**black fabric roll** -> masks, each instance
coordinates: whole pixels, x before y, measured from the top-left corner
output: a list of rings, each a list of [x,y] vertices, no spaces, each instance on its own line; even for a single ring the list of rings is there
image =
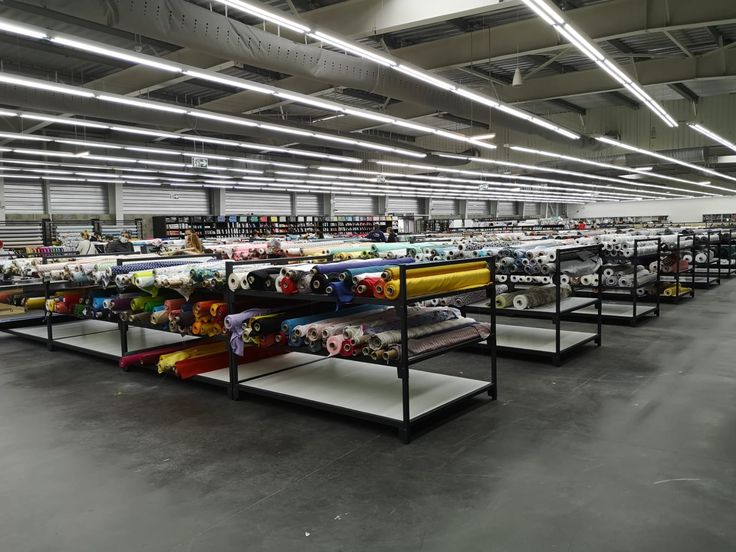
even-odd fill
[[[313,276],[312,281],[312,292],[317,293],[324,294],[326,293],[326,289],[329,284],[332,275],[327,275],[318,273]]]
[[[275,278],[279,274],[281,269],[277,267],[270,267],[249,272],[247,277],[249,286],[251,289],[258,290],[275,290]]]

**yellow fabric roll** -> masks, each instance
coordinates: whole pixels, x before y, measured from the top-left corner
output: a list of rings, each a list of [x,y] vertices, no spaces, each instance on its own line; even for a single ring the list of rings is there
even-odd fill
[[[664,289],[663,294],[668,297],[672,297],[678,295],[677,290],[677,286],[674,285]],[[690,288],[680,285],[679,288],[679,295],[683,295],[688,294],[692,291]]]
[[[407,283],[407,294],[409,298],[448,291],[455,291],[487,285],[491,282],[491,272],[483,262],[486,268],[480,269],[408,278]],[[387,299],[395,299],[399,297],[400,291],[400,280],[393,280],[386,283],[384,287],[384,293]]]
[[[50,312],[54,312],[55,310],[55,303],[56,303],[55,299],[44,299],[46,308],[46,311]]]
[[[44,297],[28,297],[25,302],[25,307],[28,309],[40,309],[44,308],[46,301]]]
[[[227,351],[227,343],[224,341],[217,341],[215,342],[185,349],[172,353],[165,354],[160,356],[157,366],[157,371],[161,373],[174,368],[176,362],[184,360]]]
[[[470,263],[445,265],[434,267],[413,268],[407,271],[407,278],[416,278],[451,273],[455,273],[463,271],[469,271],[483,269],[488,270],[488,264],[484,261],[479,261]],[[386,281],[399,279],[400,273],[400,269],[397,265],[386,269],[382,276]],[[413,265],[407,265],[408,268]]]

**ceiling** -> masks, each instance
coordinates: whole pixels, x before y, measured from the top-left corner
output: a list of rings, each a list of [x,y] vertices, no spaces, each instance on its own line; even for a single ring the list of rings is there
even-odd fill
[[[723,145],[698,135],[682,140],[673,137],[695,132],[682,125],[667,142],[660,137],[669,131],[652,122],[642,102],[599,70],[595,63],[559,36],[520,1],[429,1],[425,10],[409,10],[416,0],[384,0],[378,9],[370,0],[276,0],[250,2],[296,21],[310,22],[369,51],[395,56],[435,76],[503,102],[580,134],[583,138],[575,143],[488,108],[471,108],[420,82],[410,84],[339,48],[304,37],[222,2],[207,0],[149,0],[145,9],[157,9],[157,21],[126,19],[127,6],[144,2],[115,0],[93,5],[67,0],[5,0],[0,3],[0,19],[203,69],[314,98],[313,104],[235,89],[230,84],[154,70],[124,60],[0,31],[1,72],[180,107],[183,114],[153,113],[130,106],[102,109],[96,100],[70,102],[45,91],[0,93],[0,109],[11,110],[0,122],[0,147],[11,150],[30,147],[12,133],[109,143],[106,155],[161,160],[174,156],[119,148],[139,146],[167,148],[176,138],[116,131],[114,125],[175,133],[189,138],[178,141],[179,150],[225,155],[225,165],[246,154],[251,161],[289,162],[306,167],[281,187],[302,185],[322,190],[311,181],[319,164],[342,166],[341,157],[350,157],[354,184],[369,186],[386,170],[421,192],[470,197],[478,182],[498,182],[498,190],[475,195],[491,199],[570,201],[672,197],[736,191],[736,165],[713,162],[729,151]],[[619,13],[633,0],[562,0],[554,3],[615,63],[632,70],[647,93],[683,118],[706,118],[712,104],[730,96],[736,83],[736,5],[726,0],[704,0],[696,10],[689,0],[650,0],[651,13]],[[612,148],[604,148],[589,137],[600,132],[649,150],[655,128],[667,155],[718,168],[719,175],[705,175],[689,167]],[[508,143],[621,166],[650,166],[669,179],[620,178],[622,170],[511,150]],[[228,114],[282,129],[240,128],[226,122],[200,118],[194,126],[188,110]],[[320,100],[401,119],[414,125],[387,124],[322,108]],[[25,112],[104,122],[107,128],[89,128],[19,117]],[[485,149],[469,141],[439,139],[428,127],[466,138],[496,132],[498,150]],[[192,185],[205,185],[212,172],[189,167]],[[62,151],[74,145],[57,141],[37,141],[44,150]],[[320,62],[313,67],[294,61],[300,52],[313,53]],[[264,186],[278,187],[272,168],[263,169]],[[112,160],[100,159],[93,163],[118,176]],[[511,86],[516,69],[523,75],[523,86]],[[693,184],[707,179],[720,188],[711,190]],[[207,38],[204,44],[187,28],[192,25]],[[477,162],[477,157],[508,163],[504,165]],[[187,14],[187,22],[175,20],[172,14]],[[716,128],[733,128],[714,118]],[[12,160],[17,152],[5,151],[2,157]],[[14,175],[26,174],[19,162]],[[270,47],[290,49],[277,55]],[[216,144],[212,138],[228,139],[229,143]],[[284,135],[284,127],[298,132]],[[211,141],[196,142],[195,135]],[[561,169],[585,174],[564,174]]]

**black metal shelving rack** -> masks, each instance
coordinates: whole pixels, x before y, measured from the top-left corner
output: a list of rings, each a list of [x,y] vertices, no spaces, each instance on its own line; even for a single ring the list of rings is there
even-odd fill
[[[675,286],[675,296],[665,296],[660,293],[659,301],[678,304],[682,298],[688,297],[695,298],[695,263],[691,262],[689,268],[683,271],[677,271],[673,273],[662,273],[661,268],[662,264],[660,260],[660,279],[664,285],[671,283]],[[678,234],[675,243],[675,249],[665,248],[667,242],[662,242],[661,247],[660,256],[663,257],[673,256],[676,264],[681,260],[686,249],[682,244],[683,234]],[[678,292],[683,287],[689,287],[690,291],[684,294]],[[694,241],[691,236],[685,236],[693,241],[689,250],[693,253]],[[666,281],[663,277],[666,277]]]
[[[376,378],[385,373],[386,368],[393,370],[401,382],[400,415],[390,415],[386,412],[370,411],[370,404],[361,407],[307,396],[303,393],[278,390],[278,385],[269,388],[270,380],[318,371],[321,363],[330,359],[321,353],[308,353],[320,357],[315,360],[288,367],[278,372],[240,380],[236,355],[231,353],[230,372],[230,397],[237,401],[241,392],[264,396],[396,427],[402,442],[409,443],[415,425],[462,401],[486,392],[495,401],[498,394],[496,352],[496,331],[495,308],[490,311],[491,333],[485,341],[490,358],[490,382],[409,369],[412,365],[482,341],[477,339],[461,343],[448,348],[409,357],[408,342],[408,307],[413,303],[485,289],[489,298],[495,296],[493,278],[489,285],[449,292],[443,292],[408,298],[406,282],[413,269],[466,264],[480,259],[464,259],[412,265],[399,265],[400,297],[395,300],[355,297],[349,305],[371,304],[392,307],[399,310],[401,338],[401,354],[396,363],[379,362],[357,357],[339,359],[346,366],[352,363],[370,363],[374,366],[363,372],[366,376],[374,373]],[[409,377],[412,372],[416,378],[420,373],[434,381],[442,380],[451,388],[453,380],[462,380],[466,389],[416,415],[412,413],[411,406],[412,396]],[[338,303],[337,299],[331,295],[309,294],[284,296],[280,293],[255,290],[227,290],[228,307],[234,307],[236,297],[241,296],[277,300]],[[418,397],[431,397],[433,386],[425,381]],[[329,380],[322,389],[329,391],[332,384],[339,385],[345,378],[335,378]],[[227,278],[232,273],[233,267],[243,263],[227,262]],[[383,388],[378,393],[394,392],[393,383]],[[360,392],[367,394],[370,390],[363,387]],[[296,352],[308,352],[303,348],[296,348]],[[284,259],[287,263],[295,259]],[[441,386],[434,386],[435,392]]]
[[[605,306],[612,303],[603,303],[603,322],[608,323],[614,323],[625,322],[632,326],[636,326],[640,320],[648,318],[659,317],[661,313],[659,288],[661,283],[660,279],[661,259],[659,252],[661,247],[661,238],[655,238],[639,238],[634,240],[633,253],[631,257],[626,258],[634,267],[633,275],[634,279],[632,287],[618,286],[607,286],[603,283],[603,279],[599,278],[598,290],[585,288],[579,288],[574,291],[575,295],[582,296],[594,296],[600,292],[603,300],[608,300],[622,302],[629,297],[632,307],[631,316],[606,315]],[[641,264],[648,267],[647,261],[656,261],[657,265],[655,282],[644,284],[652,287],[655,291],[652,295],[640,297],[637,292],[639,287],[636,267]],[[640,253],[641,246],[650,242],[656,243],[656,251],[649,253]],[[581,313],[572,313],[569,318],[582,318]],[[650,302],[654,301],[654,306],[646,306],[642,308],[641,304]],[[605,252],[601,253],[605,259]]]
[[[555,327],[553,330],[523,326],[512,326],[500,325],[496,327],[497,339],[497,352],[504,353],[539,356],[551,358],[554,365],[559,366],[565,357],[593,341],[599,347],[602,342],[602,298],[599,291],[596,297],[591,298],[571,297],[563,299],[561,295],[561,263],[565,260],[571,260],[584,251],[596,252],[600,256],[601,245],[556,249],[555,271],[551,279],[556,288],[555,303],[546,306],[521,310],[513,308],[496,309],[493,300],[488,306],[475,304],[465,306],[464,311],[468,313],[486,313],[492,308],[498,316],[543,319],[551,320]],[[592,306],[596,308],[596,333],[561,330],[561,322],[571,316],[574,312]],[[554,333],[554,346],[550,347],[539,341],[552,330]],[[511,334],[522,332],[529,335],[514,336]],[[522,343],[513,344],[515,339],[521,339]],[[601,278],[601,267],[597,274]],[[510,282],[510,290],[515,287]],[[568,343],[563,344],[563,337]],[[522,340],[528,340],[525,345]]]
[[[721,278],[731,278],[736,275],[736,258],[731,258],[731,253],[732,249],[736,248],[736,243],[734,243],[733,232],[733,228],[721,228],[719,231],[719,242],[717,260],[720,266],[720,274]]]
[[[713,235],[718,236],[717,246],[720,246],[720,233],[712,230],[707,230],[705,234],[705,242],[700,241],[700,237],[696,234],[693,238],[693,261],[695,276],[694,285],[699,289],[708,289],[721,283],[721,270],[720,261],[715,254],[712,260],[709,256],[713,246]],[[697,247],[706,254],[706,263],[700,263],[695,261]]]

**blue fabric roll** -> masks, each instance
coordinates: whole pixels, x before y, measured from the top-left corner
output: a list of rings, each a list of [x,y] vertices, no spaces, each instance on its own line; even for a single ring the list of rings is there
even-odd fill
[[[357,260],[320,264],[313,267],[312,271],[322,274],[338,273],[353,269],[368,267],[373,267],[385,265],[393,266],[403,264],[409,264],[415,262],[415,259],[411,257],[403,257],[405,258],[393,259],[388,264],[386,259],[379,259]]]

